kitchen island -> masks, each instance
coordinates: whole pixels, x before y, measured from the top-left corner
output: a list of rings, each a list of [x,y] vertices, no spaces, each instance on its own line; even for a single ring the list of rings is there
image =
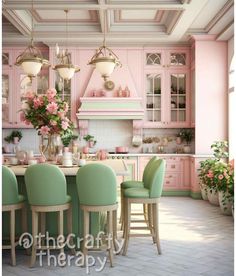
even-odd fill
[[[76,174],[79,168],[78,166],[69,167],[65,167],[58,165],[65,175],[67,184],[67,194],[71,196],[72,201],[72,205],[73,233],[77,236],[82,237],[83,221],[83,215],[79,205],[79,201],[77,192],[76,181]],[[107,160],[101,161],[95,160],[97,161],[87,161],[87,164],[98,162],[112,167],[115,172],[117,176],[127,176],[129,173],[126,164],[124,160]],[[16,175],[19,189],[19,193],[24,195],[27,200],[27,194],[24,180],[24,176],[25,172],[28,167],[27,165],[18,165],[16,166],[8,165]],[[104,222],[104,216],[99,216],[98,213],[92,213],[91,216],[91,225],[90,232],[94,235],[103,228]],[[50,235],[54,235],[57,234],[57,213],[51,213],[47,215],[47,221],[46,228]],[[3,214],[3,236],[9,236],[9,215],[5,211]],[[16,211],[16,235],[21,235],[21,215],[20,211]],[[31,214],[30,207],[26,201],[27,207],[28,227],[28,231],[31,232]],[[65,228],[65,233],[67,233],[66,226]]]

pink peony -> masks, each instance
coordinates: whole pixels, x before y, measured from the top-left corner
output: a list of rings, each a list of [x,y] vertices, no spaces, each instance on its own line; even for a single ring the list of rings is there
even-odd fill
[[[42,126],[39,131],[41,135],[47,135],[49,133],[50,129],[48,126]]]
[[[62,121],[62,129],[65,130],[67,129],[69,125],[67,121]]]
[[[34,98],[35,94],[35,93],[31,91],[27,91],[25,94],[25,97],[30,100],[32,100]]]
[[[218,177],[219,180],[222,180],[224,177],[221,173]]]
[[[54,89],[48,89],[46,93],[47,97],[49,101],[53,101],[55,96],[56,96],[57,91]]]
[[[38,98],[34,98],[33,101],[34,108],[36,109],[41,106],[43,105],[43,103],[42,99]]]
[[[55,102],[52,102],[48,104],[46,108],[47,111],[52,114],[57,114],[58,106]]]

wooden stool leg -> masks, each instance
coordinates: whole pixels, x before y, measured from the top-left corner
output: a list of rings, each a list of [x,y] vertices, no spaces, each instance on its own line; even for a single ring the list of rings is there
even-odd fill
[[[72,228],[72,206],[70,206],[70,207],[67,212],[68,212],[67,223],[67,227],[68,235],[72,234],[73,229]],[[72,248],[71,250],[71,254],[75,255],[76,254],[75,249],[76,248]],[[73,239],[72,237],[69,241],[70,246],[71,245],[74,245],[73,240]]]
[[[38,234],[38,212],[32,211],[32,229],[33,243],[32,247],[31,260],[30,267],[33,267],[35,263],[36,259],[36,255],[37,243],[36,235]]]
[[[159,217],[158,202],[153,204],[153,221],[155,234],[155,238],[157,247],[158,254],[161,254],[161,249],[159,235]]]
[[[148,204],[143,204],[143,209],[144,219],[148,224]]]
[[[40,223],[40,227],[41,235],[46,235],[46,213],[42,212],[40,214],[40,221],[41,219]],[[45,242],[45,239],[43,238],[41,240],[43,246]]]
[[[107,233],[109,239],[112,235],[113,230],[112,227],[112,211],[108,211],[107,214]],[[108,248],[110,263],[111,268],[113,265],[113,240],[108,239]]]
[[[113,244],[116,251],[117,253],[118,248],[116,243],[117,239],[117,210],[114,210],[112,216],[113,214],[112,218],[113,216],[113,224],[112,222],[113,226],[112,224],[113,228]]]
[[[63,210],[60,210],[58,213],[58,234],[63,236],[64,232],[63,216]],[[64,253],[64,248],[62,248],[64,247],[60,248],[60,253]]]
[[[120,197],[121,205],[120,218],[121,230],[125,229],[124,228],[124,201],[123,190],[121,187],[120,192],[121,199]]]
[[[22,233],[26,233],[28,230],[27,215],[27,210],[26,206],[24,206],[21,211],[22,213]],[[27,255],[30,255],[30,250],[28,247],[26,250]]]
[[[152,207],[152,204],[148,204],[148,226],[150,230],[151,236],[152,234],[153,243],[157,242],[155,240],[155,233],[153,223]]]
[[[125,237],[124,237],[125,239],[123,251],[123,255],[126,255],[127,251],[129,238],[130,230],[130,223],[131,217],[130,219],[131,213],[131,203],[130,203],[128,198],[126,198],[125,201]]]
[[[83,250],[84,258],[87,254],[88,249],[86,247],[86,238],[89,233],[89,212],[85,210],[84,211],[84,225],[83,229],[84,227],[83,231],[84,229],[83,233],[84,237],[83,246]]]
[[[12,266],[15,266],[16,265],[16,261],[15,246],[15,210],[11,210],[10,213],[10,233],[11,249],[11,254]]]

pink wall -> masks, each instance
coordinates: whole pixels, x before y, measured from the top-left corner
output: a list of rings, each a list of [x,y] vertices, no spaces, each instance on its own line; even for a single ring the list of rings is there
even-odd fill
[[[195,121],[196,131],[195,144],[196,150],[195,154],[212,154],[210,146],[214,141],[219,140],[227,139],[227,61],[227,43],[223,42],[207,41],[196,41],[195,44],[196,53],[195,60],[195,71],[196,77],[195,81],[196,91],[195,101],[196,107]]]

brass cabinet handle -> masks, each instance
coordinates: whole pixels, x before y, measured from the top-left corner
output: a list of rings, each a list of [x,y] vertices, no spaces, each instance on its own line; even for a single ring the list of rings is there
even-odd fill
[[[174,165],[170,165],[172,166],[170,167],[174,169],[176,166]]]

